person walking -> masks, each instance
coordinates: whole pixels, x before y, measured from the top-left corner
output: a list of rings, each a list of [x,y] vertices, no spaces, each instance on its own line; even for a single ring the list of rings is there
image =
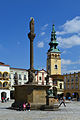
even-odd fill
[[[27,105],[27,110],[30,111],[30,108],[31,106],[29,101]]]
[[[66,108],[65,101],[64,96],[63,95],[62,100],[59,106],[59,107],[63,104]]]

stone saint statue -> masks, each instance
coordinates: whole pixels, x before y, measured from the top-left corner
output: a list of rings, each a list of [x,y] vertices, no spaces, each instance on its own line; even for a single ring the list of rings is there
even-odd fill
[[[34,33],[34,18],[31,18],[30,25],[30,32],[33,33]]]
[[[28,74],[28,80],[29,80],[26,84],[32,83],[36,83],[35,73],[34,73],[31,71],[29,71]]]

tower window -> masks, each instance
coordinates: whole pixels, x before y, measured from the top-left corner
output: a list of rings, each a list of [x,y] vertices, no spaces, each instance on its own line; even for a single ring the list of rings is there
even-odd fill
[[[57,65],[55,65],[55,69],[58,69]]]

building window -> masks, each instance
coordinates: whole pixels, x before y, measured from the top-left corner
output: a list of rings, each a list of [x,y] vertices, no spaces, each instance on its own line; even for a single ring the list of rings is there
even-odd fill
[[[19,74],[19,79],[23,79],[21,77],[21,74]]]
[[[72,82],[71,87],[72,90],[74,87]]]
[[[64,81],[64,89],[66,89],[66,83]]]
[[[69,90],[69,83],[67,87]]]
[[[53,85],[57,85],[57,81],[55,81],[57,80],[53,81]]]
[[[0,81],[0,87],[2,87],[2,83]]]
[[[9,79],[11,79],[11,74],[9,74]]]
[[[78,83],[78,77],[76,77],[75,82],[76,83]]]
[[[24,80],[26,80],[26,75],[24,75]]]
[[[4,78],[8,77],[8,73],[6,72],[4,72],[3,75]]]
[[[2,73],[0,71],[0,77],[2,77]]]
[[[78,84],[75,84],[75,88],[78,89]]]
[[[19,82],[19,85],[21,85],[21,82]]]
[[[3,85],[3,87],[7,87],[8,83],[6,82],[4,82]]]
[[[18,80],[18,76],[17,71],[14,75],[14,80]]]
[[[55,69],[58,69],[57,65],[55,65]]]
[[[73,81],[75,80],[71,79],[71,83],[73,83]]]
[[[62,83],[60,83],[60,89],[62,89]]]
[[[41,77],[39,77],[39,80],[41,80]]]
[[[67,81],[69,84],[69,79]]]
[[[66,82],[66,75],[64,78],[64,82]]]
[[[45,82],[46,81],[46,77],[44,77]]]

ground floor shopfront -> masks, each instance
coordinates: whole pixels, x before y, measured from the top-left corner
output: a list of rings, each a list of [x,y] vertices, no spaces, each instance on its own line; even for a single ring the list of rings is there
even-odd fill
[[[2,97],[7,98],[11,99],[10,98],[10,90],[1,89],[0,92],[0,102],[2,99]]]
[[[65,92],[64,90],[64,95],[66,98],[67,100],[70,96],[72,99],[75,98],[78,100],[80,99],[80,90],[66,90]]]

